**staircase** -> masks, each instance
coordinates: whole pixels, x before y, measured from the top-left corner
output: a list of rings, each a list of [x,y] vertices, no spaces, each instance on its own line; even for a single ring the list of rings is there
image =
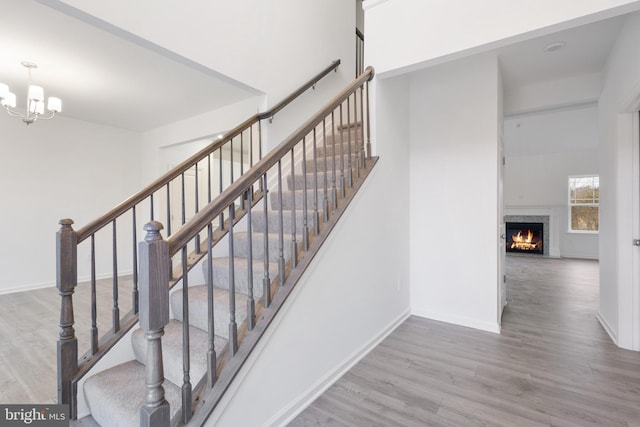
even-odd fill
[[[145,242],[140,243],[140,326],[130,336],[135,359],[89,376],[84,383],[84,395],[93,421],[102,426],[163,425],[201,425],[209,415],[276,314],[377,160],[370,156],[367,103],[363,99],[374,70],[368,70],[290,137],[248,170],[193,217],[165,240],[161,236],[162,225],[156,221],[147,222]]]

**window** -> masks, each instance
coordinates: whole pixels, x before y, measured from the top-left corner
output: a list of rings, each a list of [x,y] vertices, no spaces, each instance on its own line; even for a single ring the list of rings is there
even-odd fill
[[[598,232],[599,228],[599,175],[591,175],[589,176],[569,176],[569,231],[578,232]]]

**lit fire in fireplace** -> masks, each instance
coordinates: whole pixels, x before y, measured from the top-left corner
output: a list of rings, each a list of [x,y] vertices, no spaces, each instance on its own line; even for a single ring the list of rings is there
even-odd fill
[[[533,250],[537,249],[539,242],[532,242],[534,234],[531,230],[527,230],[526,236],[522,234],[522,231],[518,231],[518,233],[512,237],[511,249],[526,250]]]

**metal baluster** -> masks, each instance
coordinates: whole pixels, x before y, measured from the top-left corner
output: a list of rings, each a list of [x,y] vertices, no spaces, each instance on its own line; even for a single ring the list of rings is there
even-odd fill
[[[207,238],[207,280],[208,302],[208,351],[207,360],[208,364],[207,375],[209,388],[212,388],[216,381],[217,377],[217,356],[214,343],[215,339],[214,305],[213,286],[213,275],[212,232],[212,225],[210,222],[207,229],[208,240]]]
[[[253,249],[252,247],[253,243],[252,238],[252,199],[253,197],[251,189],[246,191],[247,197],[247,202],[248,206],[247,211],[247,237],[248,241],[247,272],[248,287],[247,306],[247,326],[249,330],[253,330],[255,323],[255,307],[253,283]]]
[[[191,419],[192,413],[192,386],[190,382],[190,351],[189,322],[188,276],[187,271],[187,246],[182,247],[182,269],[183,273],[182,277],[183,291],[182,309],[183,329],[183,374],[182,397],[182,421],[185,425]]]
[[[354,107],[354,116],[353,131],[354,143],[356,144],[355,153],[355,163],[354,167],[355,177],[357,180],[360,176],[360,151],[359,147],[360,145],[358,137],[358,128],[359,130],[358,121],[358,105],[357,88],[353,95],[354,99],[353,103]],[[350,134],[351,137],[351,131]]]
[[[221,194],[223,190],[223,162],[222,155],[223,157],[222,145],[219,150],[219,194]],[[222,210],[219,216],[219,229],[222,230],[224,229],[224,213]]]
[[[336,156],[337,148],[335,139],[335,135],[337,130],[335,127],[335,119],[334,114],[335,110],[332,110],[331,114],[332,142],[332,189],[332,208],[334,211],[337,207],[337,181],[336,164],[337,160]]]
[[[367,159],[371,159],[372,154],[371,150],[370,129],[370,119],[369,98],[369,83],[370,82],[366,81],[366,90],[367,94],[366,101],[366,113],[367,119],[366,117],[367,127]]]
[[[231,184],[234,182],[234,178],[233,167],[234,169],[233,160],[233,137],[230,141],[230,151],[229,149],[230,155],[230,182]]]
[[[120,319],[118,303],[118,280],[117,245],[117,239],[116,220],[114,219],[112,223],[113,227],[112,238],[113,268],[113,299],[112,318],[113,328],[114,332],[118,332],[120,328]]]
[[[240,175],[241,177],[244,173],[244,156],[243,152],[244,138],[243,139],[244,132],[240,132]],[[243,210],[246,208],[246,204],[245,199],[246,194],[243,194],[240,199],[241,205],[240,205]]]
[[[281,160],[278,160],[278,192],[279,214],[279,246],[278,262],[279,282],[280,286],[284,285],[285,278],[284,276],[285,272],[284,251],[284,228],[283,205],[282,185],[282,181]]]
[[[347,164],[348,162],[347,169],[347,184],[350,189],[353,185],[353,178],[352,155],[352,150],[351,146],[352,142],[351,137],[352,132],[351,123],[351,111],[350,100],[351,96],[349,95],[346,100],[347,104],[347,123],[348,147],[347,152],[348,150]]]
[[[339,107],[340,119],[340,175],[339,184],[340,198],[344,199],[345,195],[345,187],[344,164],[344,139],[343,116],[343,104],[341,103]]]
[[[361,167],[363,170],[366,166],[365,158],[366,160],[364,137],[364,123],[365,119],[364,114],[365,114],[364,109],[365,108],[364,101],[364,87],[361,85],[359,89],[360,99],[360,128],[359,143],[359,147],[361,155]]]
[[[259,159],[260,161],[263,157],[262,131],[261,121],[258,121],[258,128],[259,136],[258,134],[259,155]]]
[[[328,175],[329,173],[327,165],[327,149],[326,126],[326,119],[323,119],[323,153],[324,171],[323,175],[324,181],[324,186],[323,209],[323,214],[324,222],[327,222],[329,218],[329,213],[328,190]],[[334,191],[331,192],[335,195]]]
[[[309,230],[308,223],[307,190],[307,180],[306,157],[306,135],[302,140],[302,165],[303,187],[302,201],[303,207],[303,225],[302,229],[303,233],[303,249],[304,251],[308,250],[309,241],[308,243],[308,233]],[[291,178],[293,183],[295,188],[295,177],[293,155],[294,150],[292,148]],[[295,190],[292,198],[295,199]]]
[[[229,225],[228,230],[229,252],[229,314],[230,318],[229,327],[229,343],[230,355],[233,356],[236,354],[238,348],[237,325],[236,321],[235,290],[235,277],[234,254],[234,246],[233,225],[235,213],[235,203],[232,203],[229,207]]]
[[[314,210],[312,223],[314,232],[314,236],[319,234],[319,223],[318,200],[318,174],[317,151],[317,144],[316,127],[314,127],[313,132],[313,149],[314,171],[314,187],[313,210]],[[304,249],[307,250],[308,248]]]
[[[170,183],[167,183],[166,186],[167,210],[167,236],[170,236],[172,233],[171,222],[172,224],[171,217],[170,196]]]
[[[91,305],[91,344],[92,354],[96,354],[98,350],[98,338],[97,315],[96,279],[95,250],[95,234],[92,234],[90,243],[91,257]]]
[[[186,221],[186,211],[185,184],[185,177],[184,173],[185,172],[181,173],[181,225],[184,225]]]
[[[253,167],[253,143],[254,145],[253,138],[253,126],[252,124],[249,128],[249,169]],[[251,186],[251,190],[253,193],[254,189],[254,182]],[[259,180],[259,184],[263,181]]]
[[[150,218],[152,222],[154,219],[154,195],[153,192],[150,196]]]
[[[268,198],[267,175],[265,172],[262,180],[263,194],[263,204],[264,212],[263,212],[265,224],[264,237],[264,266],[263,289],[263,304],[264,308],[268,308],[271,303],[271,282],[269,268],[269,241]]]
[[[195,194],[195,213],[197,214],[199,211],[199,179],[198,168],[198,164],[196,161],[195,166],[195,190],[194,188]],[[201,251],[200,248],[200,233],[197,233],[194,240],[195,246],[195,253],[199,255]]]
[[[258,124],[258,154],[259,160],[263,159],[262,158],[262,140],[261,142],[262,136],[261,121],[258,121],[257,126]],[[266,182],[266,181],[261,180],[260,183],[260,190],[264,192],[266,196],[267,191]]]
[[[254,143],[253,138],[253,125],[251,125],[249,129],[249,136],[250,142],[249,149],[249,153],[250,161],[249,159],[250,167],[254,166],[253,165],[253,147]]]
[[[208,182],[207,189],[207,202],[210,203],[212,199],[212,168],[211,155],[210,153],[207,157],[207,178]]]
[[[244,144],[244,140],[243,135],[244,137],[244,131],[240,133],[240,175],[241,177],[244,173],[244,155],[243,150]]]
[[[295,268],[297,265],[297,248],[296,225],[296,200],[295,202],[296,194],[296,189],[295,180],[296,179],[292,179],[292,187],[290,193],[291,207],[290,205],[291,213],[291,220],[292,224],[291,237],[291,246],[292,250],[291,257],[291,268]],[[292,178],[296,177],[295,176],[294,167],[295,163],[294,158],[294,154],[295,146],[291,150],[291,174]],[[303,221],[303,232],[305,226],[306,216]]]
[[[138,252],[137,231],[136,206],[132,207],[133,230],[133,234],[132,238],[133,242],[133,280],[132,303],[132,307],[133,313],[138,313],[139,302],[138,279]]]
[[[172,218],[170,200],[171,200],[170,193],[170,185],[169,181],[166,185],[166,194],[167,204],[166,208],[167,212],[167,237],[171,235],[172,233]],[[169,274],[170,272],[170,277],[173,277],[173,264],[171,263],[170,269]]]

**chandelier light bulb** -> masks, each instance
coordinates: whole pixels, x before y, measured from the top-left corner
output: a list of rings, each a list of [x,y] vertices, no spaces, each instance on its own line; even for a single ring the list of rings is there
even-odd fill
[[[2,101],[1,102],[3,107],[7,108],[15,108],[16,106],[16,97],[15,93],[9,92],[2,97]]]
[[[28,100],[29,105],[28,109],[29,113],[36,114],[41,115],[39,114],[44,114],[44,102],[31,99]]]
[[[28,99],[34,101],[44,101],[44,91],[42,87],[40,86],[33,85],[29,85],[28,92]]]
[[[50,97],[48,98],[47,109],[50,111],[58,113],[62,111],[62,102],[60,98],[56,97]]]

